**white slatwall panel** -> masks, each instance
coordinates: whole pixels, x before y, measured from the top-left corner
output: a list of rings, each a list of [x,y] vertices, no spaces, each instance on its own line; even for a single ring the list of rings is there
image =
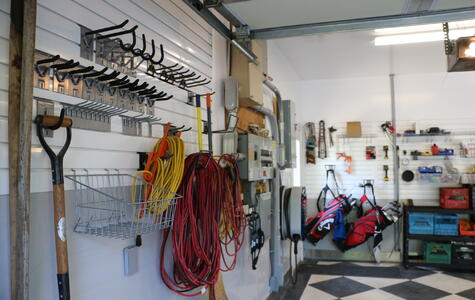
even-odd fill
[[[416,175],[418,166],[441,166],[446,171],[445,163],[450,162],[460,173],[469,172],[475,164],[475,158],[465,158],[460,155],[460,143],[475,143],[475,119],[447,119],[406,121],[400,121],[400,128],[411,128],[414,123],[422,129],[426,129],[430,127],[439,127],[446,130],[451,131],[454,135],[446,136],[422,137],[402,137],[398,139],[401,151],[407,150],[408,155],[404,156],[401,152],[401,157],[409,160],[409,166],[401,166],[401,172],[407,169],[412,170]],[[401,199],[413,199],[416,205],[437,205],[439,197],[439,187],[446,187],[457,186],[457,183],[448,183],[438,184],[415,180],[409,183],[405,182],[401,180],[400,190]],[[430,152],[430,148],[432,144],[436,144],[441,148],[449,148],[455,150],[455,156],[450,158],[448,161],[441,159],[426,158],[415,160],[409,155],[411,151],[417,150]]]
[[[126,19],[130,20],[128,27],[138,24],[138,34],[145,33],[150,47],[151,38],[165,46],[165,63],[170,64],[177,62],[183,64],[204,77],[211,78],[213,73],[212,30],[207,24],[197,18],[189,8],[169,0],[154,1],[150,0],[117,0],[113,1],[77,0],[56,1],[52,0],[40,0],[38,4],[36,48],[52,54],[59,54],[65,58],[78,60],[85,64],[92,63],[79,57],[79,24],[93,29],[119,23]],[[158,125],[153,126],[152,138],[121,135],[120,117],[113,117],[112,124],[113,133],[104,133],[74,129],[71,146],[65,158],[65,173],[69,173],[71,168],[85,168],[98,171],[104,168],[119,168],[130,172],[137,168],[138,160],[137,151],[150,151],[156,141],[162,134],[162,127]],[[157,88],[174,95],[172,100],[155,104],[156,114],[165,122],[169,121],[177,125],[193,126],[193,130],[183,134],[187,154],[198,151],[196,124],[196,108],[186,104],[187,99],[186,92],[161,82],[139,74],[138,78],[157,86]],[[9,10],[3,0],[0,9],[0,70],[0,118],[1,127],[0,136],[0,179],[6,179],[8,171],[7,151],[6,118],[7,114],[8,54],[8,18],[4,18]],[[44,152],[33,152],[32,157],[32,171],[36,177],[49,178],[49,162]],[[34,180],[32,186],[32,192],[39,192],[51,190],[48,180]],[[63,144],[63,133],[58,132],[53,139],[48,140],[52,145],[59,146]],[[8,194],[7,180],[0,180],[0,194]],[[33,130],[33,147],[40,147]],[[143,123],[143,133],[148,134],[148,126]],[[202,118],[206,119],[205,109],[202,109]],[[207,148],[207,138],[204,134],[204,144]],[[60,106],[56,105],[55,109],[59,114]]]
[[[9,15],[10,7],[10,1],[2,0],[0,3],[0,136],[2,139],[0,142],[0,146],[1,150],[0,159],[2,162],[6,159],[8,161],[8,151],[5,152],[3,149],[8,148],[8,131],[7,127],[8,105],[8,72],[9,44],[9,35],[10,19]],[[7,167],[0,167],[0,195],[8,193],[8,162]]]
[[[351,194],[356,198],[361,197],[363,190],[359,186],[364,179],[373,179],[375,188],[376,198],[379,204],[383,204],[393,200],[393,188],[394,190],[392,171],[392,150],[389,151],[389,159],[384,159],[383,145],[390,145],[388,140],[381,131],[380,126],[384,121],[379,122],[362,122],[362,126],[363,138],[347,138],[343,136],[346,134],[346,123],[341,122],[326,124],[327,128],[333,125],[337,130],[333,135],[335,146],[330,148],[328,132],[326,137],[327,144],[328,158],[324,159],[317,159],[317,164],[306,164],[306,158],[304,153],[302,156],[302,185],[307,187],[307,192],[309,200],[308,211],[309,216],[316,213],[316,200],[321,190],[325,184],[326,176],[325,165],[336,165],[336,173],[339,186],[343,189],[346,194]],[[348,155],[352,156],[352,175],[345,173],[346,167],[342,158],[338,159],[336,153],[344,152]],[[376,146],[376,160],[366,160],[365,155],[366,146]],[[389,170],[388,174],[390,178],[389,182],[384,181],[384,174],[383,165],[389,165]],[[306,145],[304,136],[302,140],[302,145]],[[316,126],[318,136],[318,120]],[[331,185],[334,180],[330,180]]]

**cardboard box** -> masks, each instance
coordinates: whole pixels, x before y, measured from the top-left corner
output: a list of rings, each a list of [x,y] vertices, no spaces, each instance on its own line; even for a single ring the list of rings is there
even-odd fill
[[[237,79],[239,84],[239,106],[243,107],[256,106],[263,106],[263,82],[265,78],[264,74],[267,68],[266,47],[265,41],[252,40],[251,43],[252,50],[258,56],[259,66],[249,62],[248,58],[237,49],[232,46],[231,55],[231,76]]]
[[[361,137],[362,135],[361,122],[357,121],[358,122],[347,122],[347,136],[350,137]]]
[[[239,133],[246,133],[250,130],[248,130],[248,125],[251,124],[255,124],[259,126],[260,128],[264,128],[265,126],[265,116],[261,113],[255,111],[249,108],[244,107],[240,107],[239,109],[238,107],[237,118],[238,116],[237,128]]]

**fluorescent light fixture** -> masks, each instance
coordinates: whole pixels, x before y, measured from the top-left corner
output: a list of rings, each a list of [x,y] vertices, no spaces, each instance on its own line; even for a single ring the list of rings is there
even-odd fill
[[[374,44],[377,46],[404,44],[421,43],[427,42],[444,41],[444,34],[441,30],[437,32],[427,32],[421,33],[403,34],[383,36],[379,36],[374,39]],[[475,35],[475,27],[470,29],[466,29],[450,30],[450,39],[456,39],[460,37],[471,36]]]
[[[404,44],[419,43],[440,41],[444,41],[444,34],[442,30],[442,24],[425,24],[427,25],[406,26],[402,27],[386,28],[375,29],[374,33],[376,36],[373,43],[377,46]],[[462,37],[471,36],[475,35],[475,20],[465,20],[467,21],[449,22],[450,32],[450,39],[453,40]]]
[[[441,24],[426,24],[428,25],[407,26],[403,27],[385,28],[375,29],[374,32],[377,35],[388,35],[401,34],[410,33],[427,32],[441,30],[442,26]]]

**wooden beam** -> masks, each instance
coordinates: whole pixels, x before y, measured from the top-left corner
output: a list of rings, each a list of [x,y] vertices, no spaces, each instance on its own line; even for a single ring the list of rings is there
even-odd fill
[[[36,25],[36,0],[11,0],[9,54],[9,91],[8,114],[9,158],[9,194],[10,216],[10,249],[11,265],[10,269],[11,281],[11,299],[24,300],[29,299],[29,237],[30,215],[30,174],[33,91],[33,73]]]

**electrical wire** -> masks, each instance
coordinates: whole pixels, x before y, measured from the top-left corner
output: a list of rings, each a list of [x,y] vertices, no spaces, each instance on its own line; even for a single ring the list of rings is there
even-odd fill
[[[226,272],[234,269],[237,263],[237,254],[243,245],[244,235],[247,223],[243,207],[243,203],[241,195],[241,188],[239,178],[239,172],[235,156],[227,154],[222,154],[218,162],[220,166],[224,167],[222,171],[225,191],[222,206],[220,225],[219,235],[221,243],[223,264],[222,271]],[[232,263],[228,264],[227,257],[232,257]]]
[[[221,247],[219,237],[219,227],[222,195],[219,190],[223,183],[217,162],[212,158],[211,154],[196,153],[188,156],[185,161],[185,170],[182,184],[178,192],[184,197],[177,203],[174,222],[172,230],[165,228],[162,242],[160,259],[162,280],[167,287],[178,294],[191,297],[203,294],[206,286],[212,286],[216,283],[220,271],[221,255]],[[164,262],[164,251],[171,231],[174,266],[172,276],[167,273]],[[214,298],[214,288],[209,296]],[[196,291],[197,287],[202,289]]]
[[[135,213],[136,217],[140,218],[147,212],[152,215],[158,216],[164,212],[175,197],[183,176],[185,153],[184,142],[180,137],[168,136],[163,136],[154,146],[153,151],[149,155],[145,169],[136,173],[132,187],[132,203],[136,203],[135,192],[136,179],[141,176],[147,183],[143,185],[145,198],[140,200],[144,202],[141,206],[139,213]]]
[[[237,254],[243,244],[246,222],[240,188],[239,175],[235,157],[231,155],[222,155],[216,162],[210,153],[196,153],[188,156],[185,161],[185,170],[179,192],[184,198],[177,203],[174,223],[172,229],[165,229],[161,247],[160,261],[161,265],[160,270],[163,282],[170,289],[179,295],[191,297],[203,294],[206,288],[210,288],[210,299],[215,299],[214,285],[217,281],[220,271],[228,271],[233,269],[237,262]],[[173,271],[171,275],[166,271],[164,261],[164,253],[170,234],[173,251]]]

